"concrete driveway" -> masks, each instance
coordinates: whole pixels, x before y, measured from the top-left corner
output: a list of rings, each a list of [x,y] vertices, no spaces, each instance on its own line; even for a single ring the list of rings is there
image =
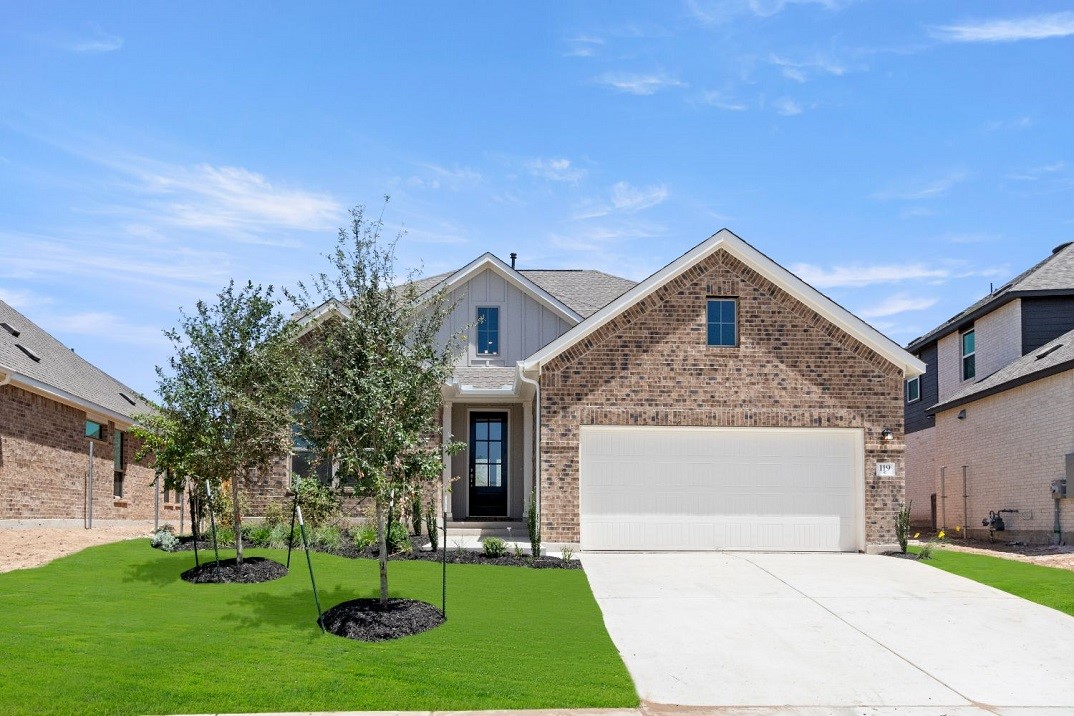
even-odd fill
[[[642,554],[585,553],[582,560],[609,631],[625,661],[642,699],[650,703],[742,707],[779,707],[779,711],[845,713],[867,713],[975,714],[1074,713],[1074,618],[920,563],[886,557],[851,554],[697,553]]]

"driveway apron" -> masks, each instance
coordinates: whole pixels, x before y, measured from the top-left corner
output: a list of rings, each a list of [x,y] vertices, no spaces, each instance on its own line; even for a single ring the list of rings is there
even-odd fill
[[[756,707],[947,707],[999,713],[996,707],[1048,707],[1074,710],[1074,618],[917,562],[857,554],[697,553],[585,553],[582,559],[607,627],[626,664],[644,701],[659,704]]]

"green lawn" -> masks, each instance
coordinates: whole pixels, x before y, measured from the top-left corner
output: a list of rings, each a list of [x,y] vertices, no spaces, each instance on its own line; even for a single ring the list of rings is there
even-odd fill
[[[633,706],[639,703],[629,675],[608,634],[583,572],[471,565],[448,565],[448,623],[428,632],[392,642],[367,644],[320,633],[303,554],[296,553],[290,575],[271,583],[248,585],[193,585],[179,579],[180,572],[193,565],[193,553],[166,554],[150,548],[146,539],[92,548],[39,568],[0,574],[0,713],[96,713],[101,714],[420,709],[433,710]],[[313,560],[323,607],[377,593],[376,562],[314,553]],[[392,562],[389,566],[392,594],[440,603],[440,565],[427,562]],[[285,553],[249,549],[250,554],[283,559]]]
[[[1074,617],[1074,571],[1041,566],[1002,558],[939,549],[933,552],[933,558],[923,563],[979,582],[1026,599],[1061,611]],[[910,548],[915,552],[920,552],[919,548]]]

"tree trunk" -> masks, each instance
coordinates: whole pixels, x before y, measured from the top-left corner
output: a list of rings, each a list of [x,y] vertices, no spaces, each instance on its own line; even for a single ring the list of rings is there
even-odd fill
[[[380,594],[380,602],[382,607],[386,607],[388,598],[387,555],[387,533],[385,521],[385,511],[383,500],[377,498],[376,503],[376,513],[379,550]]]
[[[243,561],[242,525],[241,522],[242,518],[239,497],[239,476],[236,472],[232,477],[233,522],[235,538],[236,554],[236,564],[241,568]]]

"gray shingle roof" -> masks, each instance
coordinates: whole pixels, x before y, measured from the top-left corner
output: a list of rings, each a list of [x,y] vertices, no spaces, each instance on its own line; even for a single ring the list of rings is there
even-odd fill
[[[521,270],[518,272],[561,301],[581,316],[588,317],[636,285],[634,281],[594,270]]]
[[[944,410],[1042,378],[1074,368],[1074,331],[1069,331],[1040,348],[1025,355],[997,371],[966,387],[936,405],[929,408],[929,412]]]
[[[1067,243],[1056,248],[1051,255],[1005,284],[995,291],[971,305],[928,333],[910,342],[908,348],[914,350],[953,331],[972,316],[992,307],[1003,304],[1026,292],[1074,290],[1074,243]]]
[[[150,408],[135,391],[102,371],[75,353],[5,302],[0,301],[0,323],[5,323],[19,335],[14,335],[4,327],[0,327],[0,365],[26,377],[65,392],[81,400],[101,407],[129,418]],[[125,399],[123,395],[129,397],[134,404]]]
[[[475,367],[457,367],[453,374],[454,378],[460,385],[469,386],[479,389],[495,389],[514,384],[518,371],[516,367],[490,367],[479,366]]]

